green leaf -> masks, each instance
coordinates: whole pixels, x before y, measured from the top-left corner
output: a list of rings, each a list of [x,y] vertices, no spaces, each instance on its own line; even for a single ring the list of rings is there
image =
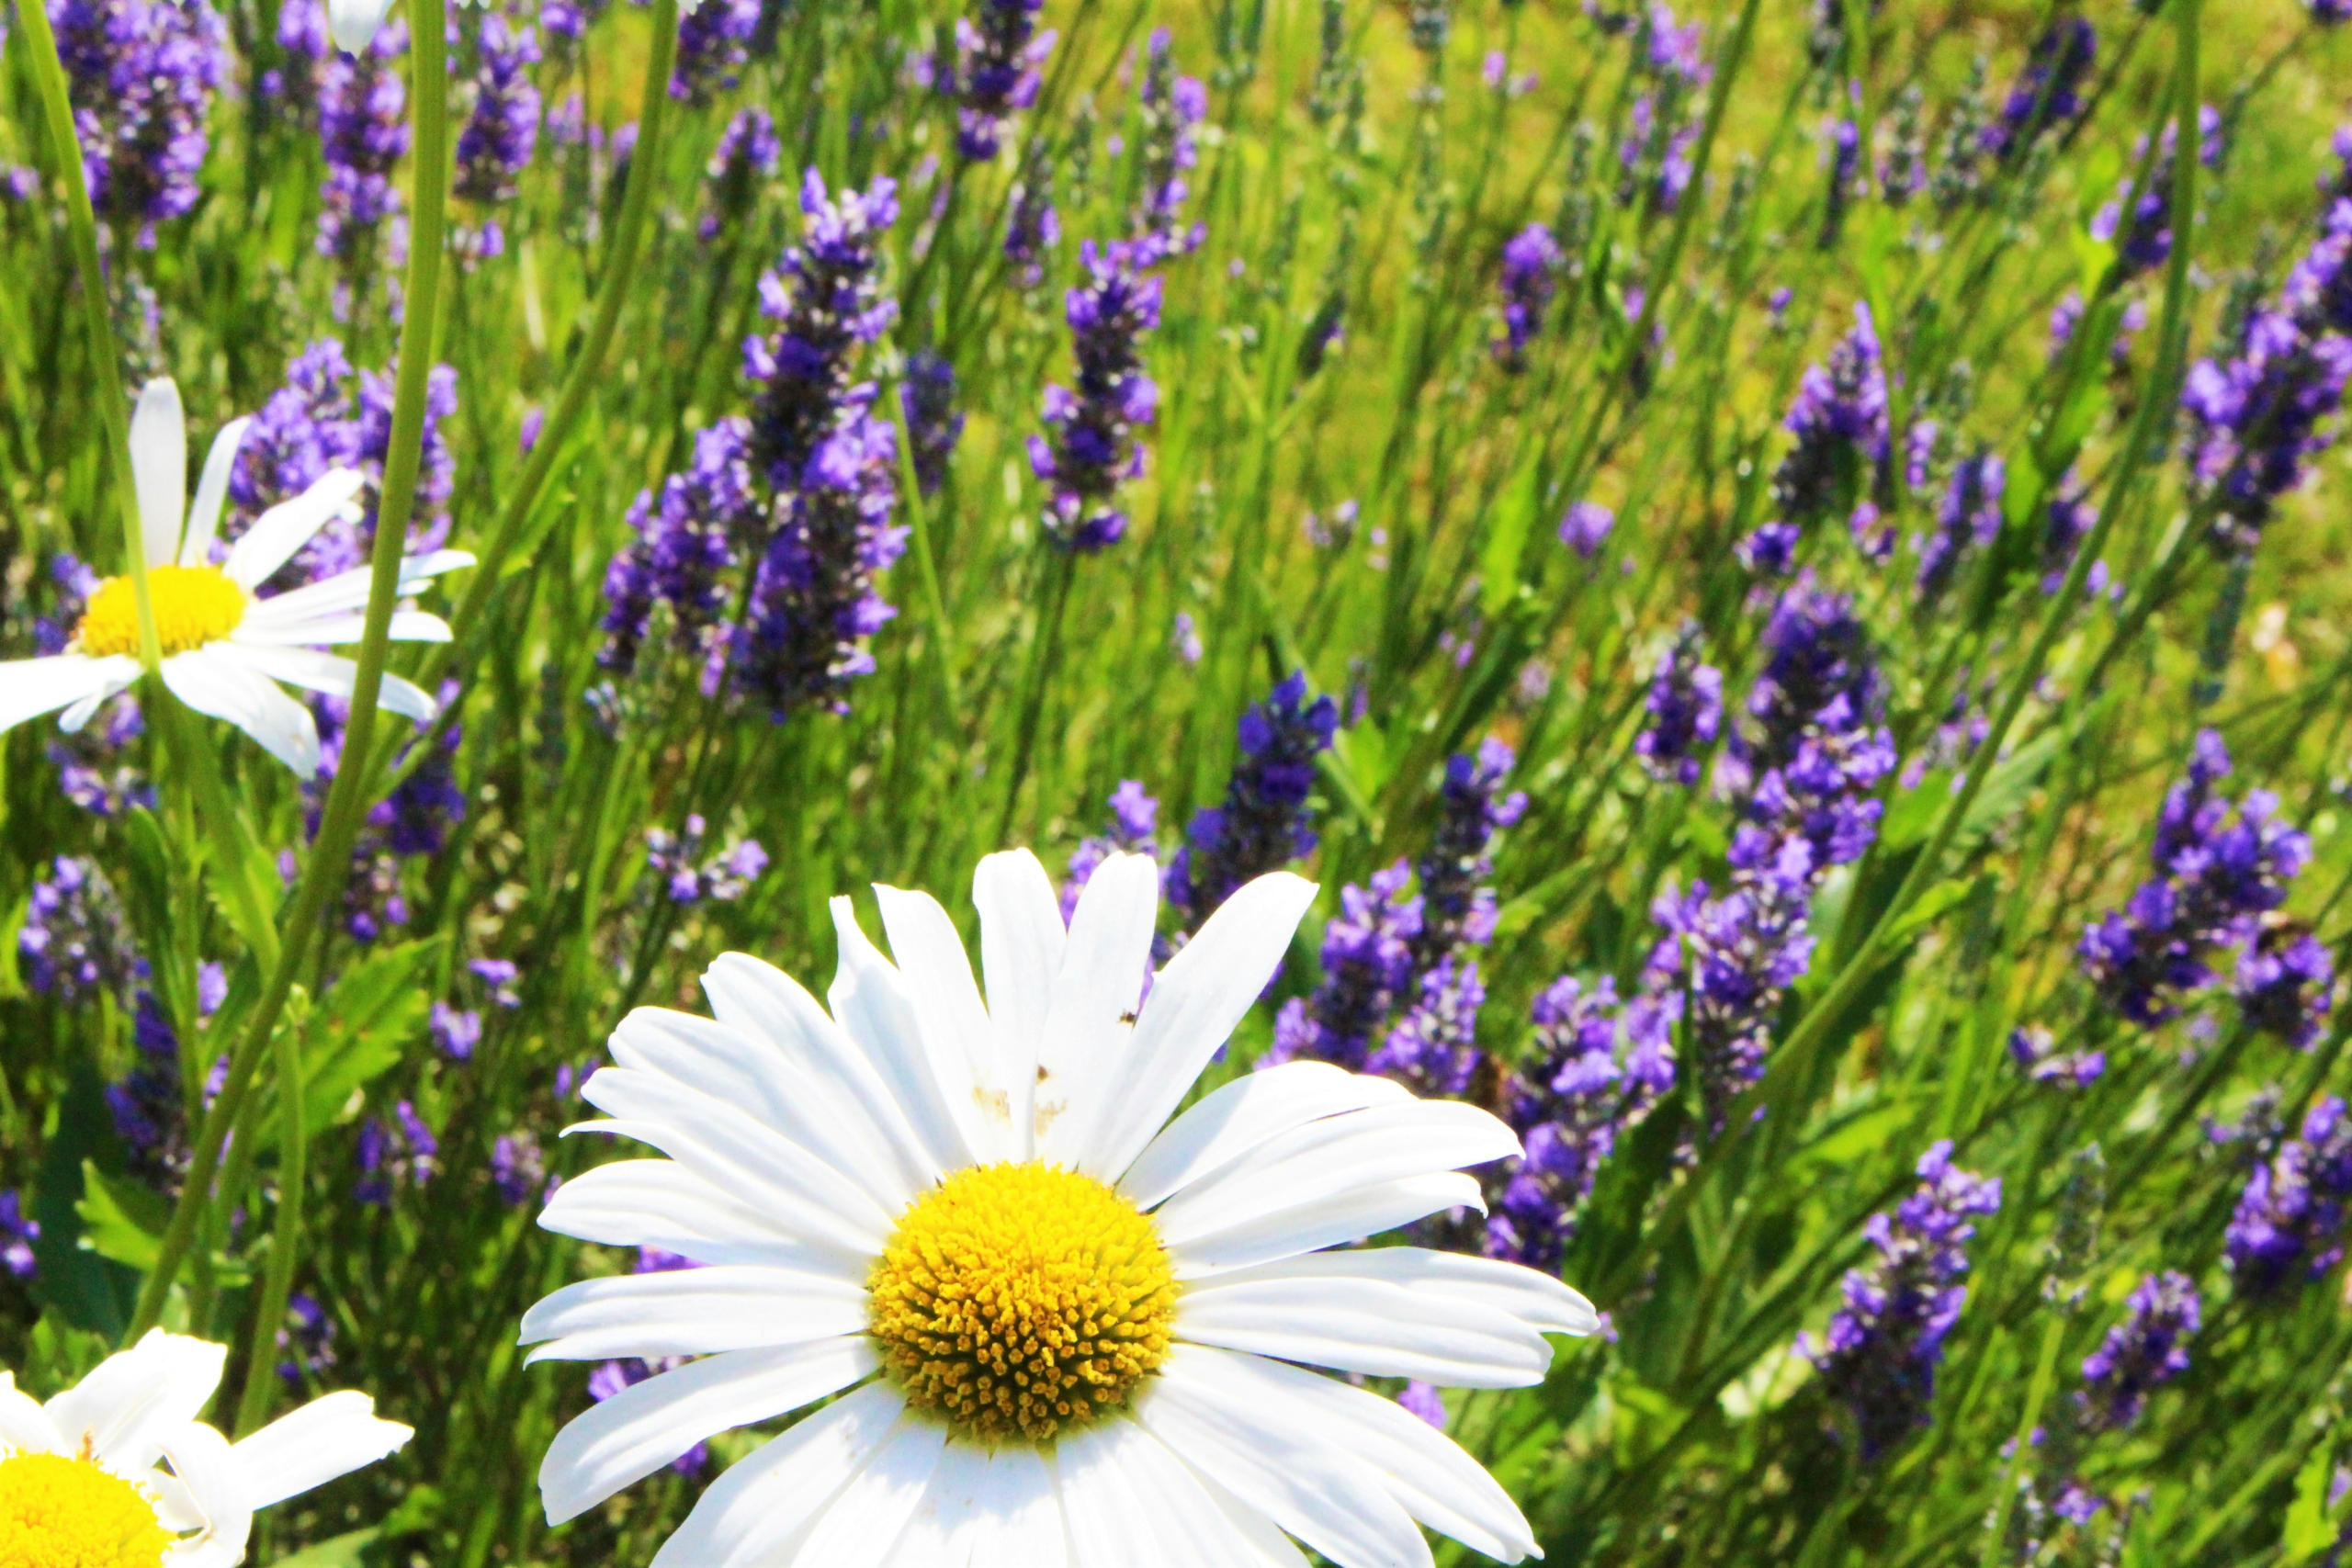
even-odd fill
[[[1319,770],[1375,840],[1381,835],[1381,819],[1372,802],[1379,798],[1396,765],[1384,732],[1369,724],[1341,729],[1336,734],[1332,747],[1318,757]]]
[[[1522,462],[1498,504],[1494,519],[1480,551],[1481,606],[1487,617],[1497,616],[1511,601],[1519,589],[1521,564],[1540,498],[1534,457]]]
[[[1912,937],[1966,897],[1975,884],[1970,879],[1951,879],[1934,885],[1920,896],[1889,931],[1890,943],[1899,943]]]
[[[380,1527],[370,1527],[345,1533],[274,1560],[275,1568],[356,1568],[361,1563],[363,1551],[377,1541],[383,1533]]]
[[[2020,807],[2052,760],[2069,738],[2065,733],[2053,729],[2041,736],[1996,765],[1973,801],[1961,827],[1960,837],[1962,842],[1972,841],[2001,824]]]
[[[2307,1562],[2332,1547],[2338,1538],[2338,1527],[2327,1504],[2333,1477],[2333,1459],[2328,1444],[2316,1446],[2298,1473],[2294,1500],[2286,1516],[2281,1539],[2282,1562],[2290,1565]]]
[[[351,968],[311,1009],[305,1054],[304,1121],[312,1133],[331,1125],[356,1091],[397,1063],[421,1028],[432,998],[421,980],[432,972],[441,938],[394,946],[375,953]]]
[[[169,1221],[169,1207],[159,1195],[126,1177],[107,1178],[86,1157],[82,1164],[84,1192],[74,1208],[82,1222],[81,1246],[100,1256],[144,1272],[152,1270],[158,1258],[162,1235]]]

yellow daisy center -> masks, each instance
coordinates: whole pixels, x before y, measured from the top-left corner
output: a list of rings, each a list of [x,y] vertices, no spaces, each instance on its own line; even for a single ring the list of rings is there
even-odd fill
[[[149,582],[160,650],[164,656],[185,652],[227,637],[242,623],[249,601],[243,590],[216,566],[184,567],[167,564],[150,569]],[[91,596],[74,636],[81,652],[91,655],[138,654],[141,647],[134,585],[128,576],[106,580]]]
[[[153,1504],[135,1483],[111,1473],[88,1459],[37,1451],[0,1459],[0,1568],[158,1568],[175,1538],[161,1525]]]
[[[951,1175],[908,1209],[868,1279],[871,1331],[881,1345],[885,1368],[914,1408],[939,1412],[956,1429],[992,1441],[1018,1435],[1037,1445],[1121,1405],[1135,1384],[1168,1357],[1176,1293],[1170,1261],[1150,1221],[1115,1190],[1089,1177],[1032,1162],[971,1168]]]

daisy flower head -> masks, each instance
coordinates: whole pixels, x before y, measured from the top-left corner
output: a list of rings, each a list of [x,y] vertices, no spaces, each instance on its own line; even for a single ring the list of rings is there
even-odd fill
[[[610,1118],[580,1127],[632,1138],[668,1156],[605,1163],[556,1190],[541,1224],[599,1245],[662,1247],[702,1267],[576,1282],[538,1303],[522,1323],[535,1359],[693,1358],[595,1404],[558,1434],[539,1472],[550,1522],[571,1519],[716,1434],[826,1403],[726,1471],[654,1558],[657,1568],[758,1563],[830,1568],[1257,1568],[1306,1563],[1297,1541],[1342,1568],[1427,1568],[1423,1524],[1506,1562],[1538,1551],[1518,1507],[1464,1450],[1393,1401],[1313,1369],[1481,1388],[1533,1384],[1551,1360],[1545,1333],[1591,1333],[1592,1307],[1557,1280],[1518,1266],[1405,1247],[1329,1249],[1481,1199],[1468,1168],[1520,1152],[1508,1127],[1470,1104],[1418,1100],[1398,1085],[1304,1060],[1242,1076],[1173,1114],[1276,970],[1315,887],[1279,872],[1243,886],[1147,984],[1159,887],[1148,856],[1112,852],[1092,874],[1068,922],[1035,856],[1020,850],[983,859],[974,879],[984,993],[947,911],[924,893],[875,888],[895,964],[868,942],[845,897],[832,900],[841,961],[825,1006],[777,969],[741,954],[722,955],[702,978],[713,1018],[645,1008],[624,1019],[582,1096]]]
[[[0,1562],[99,1568],[229,1568],[243,1560],[254,1512],[363,1467],[401,1448],[413,1434],[410,1427],[377,1418],[368,1396],[350,1390],[323,1396],[235,1443],[198,1418],[220,1382],[226,1349],[206,1341],[153,1329],[130,1348],[108,1358],[74,1386],[41,1403],[16,1389],[12,1373],[0,1369]]]
[[[333,468],[300,495],[266,512],[223,552],[215,542],[236,449],[251,420],[235,419],[220,432],[208,455],[191,507],[186,501],[187,442],[180,398],[173,381],[159,378],[141,389],[130,430],[130,455],[164,683],[187,706],[236,726],[304,778],[321,769],[321,745],[312,714],[277,682],[348,698],[355,687],[356,664],[322,649],[361,640],[371,575],[364,566],[268,598],[259,587],[331,520],[348,512],[366,480],[356,469]],[[142,673],[136,584],[123,575],[98,584],[62,653],[0,664],[0,731],[62,707],[61,728],[74,733]],[[475,562],[466,551],[441,550],[401,560],[399,588],[403,594],[432,577]],[[379,700],[390,711],[424,721],[435,716],[435,702],[414,684],[387,673]],[[390,635],[396,640],[447,641],[450,629],[435,615],[404,608],[392,614]]]

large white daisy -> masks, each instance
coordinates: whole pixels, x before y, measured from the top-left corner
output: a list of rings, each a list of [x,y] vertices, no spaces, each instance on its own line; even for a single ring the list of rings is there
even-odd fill
[[[671,1157],[605,1164],[557,1190],[540,1223],[583,1240],[680,1252],[706,1268],[582,1281],[539,1302],[522,1325],[536,1358],[700,1357],[594,1405],[559,1433],[539,1472],[548,1518],[573,1517],[715,1434],[844,1393],[736,1464],[709,1487],[655,1564],[944,1568],[1231,1568],[1306,1563],[1292,1537],[1344,1568],[1430,1564],[1422,1524],[1507,1562],[1538,1551],[1518,1507],[1466,1451],[1393,1402],[1307,1367],[1486,1388],[1534,1383],[1551,1360],[1545,1333],[1588,1334],[1598,1323],[1588,1302],[1555,1279],[1516,1266],[1407,1247],[1323,1251],[1481,1198],[1467,1167],[1520,1152],[1510,1130],[1483,1111],[1310,1062],[1243,1076],[1168,1120],[1271,977],[1315,888],[1291,874],[1267,875],[1238,892],[1145,989],[1159,880],[1148,857],[1114,854],[1093,874],[1066,930],[1045,870],[1025,850],[986,858],[975,876],[986,1002],[950,917],[926,894],[876,887],[895,967],[834,899],[841,956],[827,1010],[784,973],[740,953],[721,956],[703,978],[715,1020],[656,1009],[631,1013],[583,1095],[613,1119],[584,1125],[649,1144]]]
[[[0,1562],[89,1564],[98,1568],[226,1568],[243,1561],[254,1512],[356,1470],[397,1450],[413,1435],[410,1427],[377,1418],[368,1396],[349,1391],[325,1395],[233,1444],[198,1417],[218,1386],[226,1352],[220,1345],[156,1330],[93,1370],[75,1386],[40,1404],[17,1389],[11,1373],[0,1369]]]
[[[311,713],[276,682],[347,697],[355,688],[356,665],[322,648],[360,641],[370,585],[369,570],[360,568],[268,598],[257,589],[330,521],[351,507],[367,480],[353,468],[333,468],[294,500],[266,511],[215,565],[211,558],[233,458],[250,419],[234,420],[219,433],[209,453],[191,508],[186,505],[187,438],[175,384],[161,378],[141,389],[129,440],[164,684],[187,706],[236,726],[305,778],[320,771],[321,747]],[[134,582],[127,576],[106,580],[92,595],[64,653],[0,664],[0,730],[63,707],[62,728],[76,730],[141,673]],[[435,575],[475,563],[466,551],[442,550],[401,560],[399,589],[403,594]],[[385,709],[422,720],[435,716],[435,702],[413,683],[387,673],[379,699]],[[447,641],[450,628],[435,615],[403,608],[390,617],[395,640]]]

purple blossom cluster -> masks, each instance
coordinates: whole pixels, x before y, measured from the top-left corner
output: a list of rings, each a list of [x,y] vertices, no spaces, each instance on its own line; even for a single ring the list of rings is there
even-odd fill
[[[228,508],[221,523],[222,546],[236,540],[267,508],[294,498],[335,466],[355,468],[373,482],[361,493],[359,516],[332,518],[270,581],[277,592],[366,565],[373,541],[378,493],[389,445],[398,367],[378,372],[353,369],[340,343],[326,338],[308,345],[288,367],[287,384],[267,399],[246,433],[231,470]],[[449,366],[435,366],[428,377],[415,506],[405,544],[408,554],[422,554],[440,547],[450,531],[449,502],[455,488],[455,457],[442,428],[458,412],[457,372]]]
[[[1059,896],[1060,913],[1066,925],[1072,917],[1080,897],[1094,873],[1114,852],[1137,852],[1157,855],[1156,835],[1159,800],[1145,791],[1140,780],[1124,780],[1107,799],[1113,818],[1106,833],[1083,839],[1071,854]]]
[[[429,1028],[438,1048],[448,1057],[460,1063],[470,1060],[483,1035],[483,1015],[479,1008],[458,1008],[445,999],[435,1001],[429,1014]],[[467,973],[487,993],[489,1001],[499,1008],[518,1008],[522,998],[514,987],[520,972],[512,961],[477,958],[467,964]]]
[[[2177,124],[2167,122],[2162,132],[2145,191],[2135,196],[2132,175],[2119,181],[2116,197],[2095,216],[2090,231],[2095,239],[2118,244],[2118,262],[2127,277],[2161,267],[2169,256],[2173,236],[2172,202],[2177,137]],[[2222,156],[2222,116],[2211,105],[2200,106],[2199,162],[2207,169],[2218,168]],[[2135,170],[2146,152],[2146,138],[2141,137],[2132,159]]]
[[[1403,859],[1370,876],[1367,886],[1349,884],[1341,888],[1340,912],[1325,925],[1320,955],[1322,976],[1312,997],[1290,998],[1278,1012],[1267,1066],[1300,1058],[1329,1062],[1351,1071],[1363,1071],[1376,1036],[1407,996],[1416,994],[1414,948],[1421,933],[1423,900],[1408,893],[1413,873]]]
[[[2247,1016],[2295,1041],[2312,1038],[2329,1001],[2327,985],[2307,989],[2312,960],[2298,953],[2291,970],[2285,960],[2295,945],[2266,953],[2258,944],[2265,917],[2284,904],[2290,885],[2310,857],[2308,838],[2277,818],[2277,797],[2265,790],[2249,791],[2235,810],[2213,787],[2231,772],[2231,760],[2219,734],[2207,729],[2197,738],[2187,778],[2167,791],[2150,854],[2155,875],[2141,885],[2125,905],[2087,927],[2076,949],[2081,964],[2104,1007],[2143,1028],[2164,1023],[2219,978],[2208,961],[2217,950],[2242,949],[2254,962],[2241,969],[2255,1002]],[[2288,1000],[2301,1004],[2282,1018]]]
[[[799,243],[786,252],[778,267],[763,274],[759,286],[761,314],[776,326],[771,335],[749,337],[744,344],[744,377],[754,388],[754,453],[771,482],[780,491],[795,489],[814,455],[842,422],[843,408],[855,384],[854,358],[858,347],[875,343],[897,318],[896,303],[880,291],[880,236],[899,217],[896,181],[878,175],[864,193],[849,188],[831,197],[820,172],[808,170],[798,202],[804,223]]]
[[[1083,243],[1080,263],[1085,277],[1066,294],[1066,317],[1072,333],[1076,366],[1075,389],[1048,384],[1044,396],[1045,434],[1028,438],[1032,469],[1049,492],[1042,525],[1057,546],[1074,553],[1091,553],[1114,544],[1125,534],[1128,517],[1115,503],[1121,484],[1144,473],[1148,455],[1137,432],[1156,418],[1159,391],[1142,364],[1141,338],[1159,321],[1162,284],[1152,269],[1161,254],[1156,242]]]
[[[2225,1258],[2240,1292],[2257,1297],[2274,1296],[2292,1280],[2317,1280],[2344,1256],[2342,1234],[2346,1202],[2352,1198],[2352,1120],[2342,1099],[2331,1095],[2309,1111],[2298,1137],[2286,1140],[2274,1156],[2252,1171],[2225,1233]]]
[[[1432,971],[1442,957],[1464,946],[1484,946],[1493,934],[1497,914],[1494,890],[1485,885],[1493,869],[1488,851],[1495,834],[1516,824],[1527,808],[1525,792],[1502,789],[1517,761],[1511,747],[1489,736],[1474,757],[1458,753],[1448,760],[1439,793],[1439,814],[1430,848],[1416,865],[1424,911],[1420,930],[1412,945],[1417,968]]]
[[[1308,797],[1317,770],[1316,757],[1331,747],[1339,727],[1338,704],[1328,694],[1309,700],[1306,673],[1298,671],[1278,683],[1266,701],[1250,705],[1238,723],[1239,753],[1221,805],[1198,809],[1186,829],[1186,841],[1167,869],[1164,890],[1186,931],[1194,930],[1242,884],[1311,852],[1317,840],[1310,823]]]
[[[503,1204],[512,1209],[546,1199],[561,1179],[549,1177],[546,1169],[544,1154],[537,1139],[530,1133],[519,1131],[495,1139],[489,1162],[492,1186]]]
[[[222,79],[227,61],[225,25],[207,0],[46,0],[65,73],[91,201],[99,217],[148,250],[154,247],[158,224],[190,213],[199,195],[198,179],[208,148],[206,118],[209,99]]]
[[[751,459],[752,428],[748,420],[730,416],[696,434],[690,468],[664,479],[657,503],[652,491],[641,491],[626,518],[634,536],[610,561],[603,586],[606,604],[598,663],[609,671],[625,672],[634,668],[650,627],[656,604],[667,606],[675,646],[705,661],[705,690],[715,690],[725,651],[721,624],[731,604],[727,579],[745,548],[763,531],[767,514],[755,489]]]
[[[516,28],[501,13],[487,10],[481,17],[470,109],[457,143],[457,168],[451,194],[488,208],[514,199],[521,175],[529,164],[538,134],[542,99],[529,71],[541,58],[536,34],[530,27]],[[480,259],[498,255],[504,249],[503,233],[496,220],[485,216],[481,229],[468,241],[469,253]]]
[[[718,92],[733,89],[740,82],[740,71],[750,58],[749,46],[760,22],[760,0],[701,0],[700,4],[682,9],[673,69],[668,90],[673,100],[697,105],[707,105]]]
[[[2000,456],[1981,448],[1956,465],[1937,513],[1937,527],[1920,552],[1916,588],[1922,606],[1932,606],[1952,584],[1962,557],[1971,549],[1982,550],[1991,545],[2001,527],[2007,468]]]
[[[94,860],[61,855],[52,862],[47,877],[36,877],[17,943],[31,988],[67,1005],[94,1000],[104,993],[122,999],[143,967],[124,929],[122,908],[112,885]]]
[[[2098,1348],[2081,1363],[2085,1388],[2076,1397],[2091,1429],[2120,1429],[2136,1423],[2150,1393],[2188,1369],[2189,1358],[2184,1343],[2201,1327],[2201,1299],[2193,1283],[2184,1274],[2170,1270],[2146,1276],[2127,1300],[2127,1319],[2110,1330]]]
[[[1505,335],[1492,344],[1493,353],[1506,369],[1515,374],[1525,371],[1527,345],[1541,333],[1566,258],[1550,227],[1533,221],[1503,245],[1500,265],[1500,287]]]
[[[1036,22],[1043,0],[981,0],[974,14],[956,20],[953,49],[944,48],[925,64],[933,87],[955,103],[958,123],[957,150],[964,160],[991,162],[1000,151],[1008,119],[1033,106],[1042,82],[1039,69],[1057,40],[1055,31],[1037,32]]]
[[[1603,1162],[1623,1134],[1639,1123],[1674,1086],[1676,1065],[1671,1042],[1673,1009],[1650,997],[1622,1006],[1609,976],[1589,987],[1564,976],[1538,996],[1532,1007],[1534,1048],[1508,1079],[1505,1115],[1525,1149],[1524,1156],[1489,1168],[1486,1255],[1554,1272]]]
[[[1829,1394],[1846,1405],[1855,1424],[1861,1458],[1872,1461],[1929,1421],[1936,1373],[1945,1343],[1966,1301],[1967,1242],[1976,1234],[1973,1219],[1998,1212],[2001,1181],[1977,1176],[1951,1164],[1950,1140],[1933,1145],[1916,1167],[1920,1185],[1891,1215],[1882,1211],[1867,1222],[1862,1235],[1878,1254],[1868,1267],[1851,1269],[1843,1277],[1842,1304],[1820,1342],[1800,1335],[1797,1349],[1813,1360]]]
[[[1420,1098],[1459,1098],[1467,1093],[1483,1057],[1476,1043],[1477,1013],[1487,996],[1476,961],[1459,952],[1449,952],[1419,975],[1414,1004],[1390,1029],[1385,1038],[1365,1061],[1364,1071],[1398,1081]]]
[[[1589,561],[1600,553],[1616,522],[1614,511],[1589,499],[1579,499],[1567,509],[1556,532],[1558,539],[1582,560]]]
[[[1792,568],[1796,548],[1805,526],[1838,506],[1857,503],[1871,487],[1891,457],[1887,378],[1880,343],[1868,304],[1855,304],[1855,326],[1834,348],[1826,366],[1808,366],[1782,426],[1796,442],[1774,471],[1770,492],[1777,514],[1740,546],[1743,559],[1752,570],[1770,576],[1783,575]]]
[[[129,1173],[161,1190],[175,1194],[192,1152],[179,1037],[153,990],[142,986],[135,997],[132,1018],[133,1065],[124,1077],[105,1089],[112,1126],[123,1145]],[[218,963],[199,966],[197,993],[198,1018],[209,1017],[227,997],[226,973]],[[226,1055],[217,1058],[202,1088],[201,1103],[209,1107],[226,1074]]]
[[[289,1390],[298,1391],[336,1364],[334,1321],[317,1299],[307,1292],[294,1292],[287,1302],[287,1322],[277,1331],[276,1346],[283,1359],[277,1362],[274,1371]]]
[[[439,1142],[409,1100],[401,1100],[396,1103],[393,1122],[390,1124],[374,1116],[367,1117],[360,1125],[356,1152],[360,1179],[354,1185],[354,1196],[364,1204],[389,1209],[401,1187],[424,1188],[438,1171]]]
[[[370,807],[353,848],[353,870],[345,886],[342,928],[353,942],[367,945],[408,924],[410,910],[403,886],[403,868],[409,862],[435,856],[445,848],[449,829],[465,818],[467,796],[456,784],[453,769],[463,729],[452,724],[445,728],[435,750],[389,795]],[[304,785],[307,834],[314,840],[321,825],[326,794],[341,763],[349,708],[346,698],[314,694],[309,702],[321,739],[322,771]],[[437,698],[444,707],[456,703],[458,694],[455,682],[445,682]],[[289,852],[281,856],[281,870],[290,882],[294,859]],[[397,761],[408,761],[405,750]]]
[[[956,404],[956,378],[952,363],[931,348],[920,348],[908,355],[899,391],[901,412],[910,444],[910,453],[921,494],[926,498],[936,494],[945,480],[948,466],[967,421]]]
[[[38,1261],[34,1248],[40,1236],[40,1224],[28,1216],[23,1193],[18,1190],[0,1191],[0,1271],[18,1281],[30,1280],[38,1274]]]
[[[1618,148],[1623,175],[1617,197],[1622,205],[1642,204],[1654,212],[1671,212],[1678,207],[1693,176],[1691,152],[1700,132],[1698,95],[1713,75],[1702,54],[1702,25],[1678,26],[1673,10],[1662,0],[1653,0],[1641,17],[1633,70],[1637,93],[1630,111],[1628,131]]]
[[[2182,393],[2193,492],[2211,521],[2209,540],[2219,552],[2242,555],[2254,550],[2278,501],[2303,482],[2313,460],[2335,437],[2327,422],[2339,412],[2352,374],[2352,197],[2335,201],[2324,220],[2322,236],[2292,269],[2277,309],[2263,305],[2247,313],[2228,359],[2203,359],[2191,367]]]
[[[2042,136],[2076,119],[2084,109],[2083,92],[2097,59],[2097,29],[2082,16],[2068,16],[2054,20],[2032,47],[2026,65],[2006,99],[1998,115],[1982,134],[1984,148],[2005,162],[2021,161]]]
[[[2030,1081],[2076,1089],[2086,1089],[2103,1076],[2106,1066],[2106,1052],[2091,1047],[2064,1050],[2049,1030],[2034,1024],[2015,1029],[2008,1041],[2008,1052],[2012,1060]]]
[[[1170,32],[1159,28],[1148,39],[1144,78],[1138,100],[1140,186],[1132,222],[1133,238],[1152,247],[1152,261],[1196,249],[1205,237],[1200,223],[1180,231],[1182,209],[1189,195],[1188,175],[1197,164],[1196,128],[1204,118],[1207,105],[1205,88],[1200,80],[1181,74],[1175,67]]]
[[[1633,748],[1652,777],[1688,787],[1697,784],[1702,773],[1702,753],[1717,740],[1723,716],[1722,671],[1702,661],[1702,637],[1696,626],[1686,626],[1658,662],[1645,705],[1646,721]]]
[[[393,62],[408,49],[406,24],[395,21],[382,26],[368,47],[356,55],[333,51],[321,70],[320,127],[326,170],[317,245],[320,252],[352,265],[372,265],[379,227],[401,209],[401,196],[390,176],[410,147],[403,80]],[[405,241],[397,229],[382,262],[397,262]]]
[[[699,237],[707,243],[737,224],[749,213],[763,184],[775,173],[783,151],[772,114],[763,108],[747,106],[731,118],[705,169],[709,186],[707,209],[698,228]]]
[[[673,905],[688,906],[707,901],[731,902],[741,898],[765,870],[770,859],[756,840],[745,839],[706,858],[703,853],[708,823],[699,815],[689,815],[681,834],[656,828],[646,832],[648,867],[662,893]]]
[[[1046,259],[1059,243],[1061,232],[1059,216],[1054,205],[1054,165],[1050,149],[1042,138],[1032,140],[1024,152],[1009,196],[1003,252],[1024,289],[1035,289],[1044,282]]]

